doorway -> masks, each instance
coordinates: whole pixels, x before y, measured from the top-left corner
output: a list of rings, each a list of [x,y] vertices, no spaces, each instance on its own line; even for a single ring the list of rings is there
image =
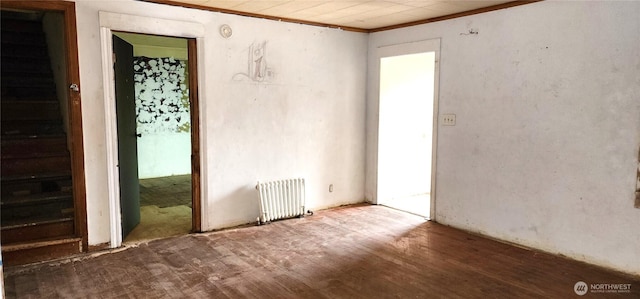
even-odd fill
[[[188,39],[123,32],[113,32],[114,70],[118,149],[118,161],[122,238],[126,242],[135,242],[184,234],[197,230],[198,226],[194,202],[199,202],[198,193],[193,189],[198,173],[193,171],[192,159],[195,145],[192,127],[197,127],[197,106],[193,105],[197,100],[190,72],[195,70],[195,55],[190,55],[195,48],[195,42]]]
[[[200,145],[201,135],[200,128],[206,128],[205,119],[200,118],[200,111],[204,111],[204,103],[199,102],[199,97],[205,91],[198,88],[199,76],[199,69],[203,69],[205,63],[203,54],[205,30],[203,24],[167,19],[160,19],[142,16],[99,11],[103,77],[104,81],[105,126],[108,194],[110,247],[115,248],[122,246],[123,235],[121,213],[119,169],[118,168],[118,137],[114,72],[113,41],[113,32],[132,32],[153,35],[178,37],[187,39],[189,76],[188,77],[191,125],[191,154],[192,232],[202,232],[202,224],[207,222],[207,215],[201,212],[207,209],[207,202],[201,199],[207,198],[207,190],[206,185],[201,185],[201,180],[206,182],[206,171],[201,170],[201,160],[207,159],[205,154],[201,158]],[[164,26],[157,26],[160,21]]]
[[[81,110],[75,7],[74,2],[60,1],[11,1],[2,3],[2,129],[2,234],[2,253],[5,258],[5,264],[18,264],[35,262],[80,253],[88,248]]]
[[[434,167],[435,122],[434,113],[437,106],[437,59],[439,42],[428,41],[381,48],[378,57],[380,65],[379,90],[378,166],[378,204],[384,205],[428,218],[432,216],[432,191]]]

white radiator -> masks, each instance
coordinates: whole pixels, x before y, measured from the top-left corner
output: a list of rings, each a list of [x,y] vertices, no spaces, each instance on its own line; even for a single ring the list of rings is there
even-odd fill
[[[275,220],[295,217],[300,216],[304,216],[305,212],[305,182],[303,178],[291,179],[259,183],[257,187],[260,195],[260,215],[258,218],[258,224],[266,223]]]

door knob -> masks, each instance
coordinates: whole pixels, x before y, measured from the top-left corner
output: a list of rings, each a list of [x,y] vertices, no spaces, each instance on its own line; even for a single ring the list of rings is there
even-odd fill
[[[79,92],[79,86],[76,84],[74,83],[70,85],[69,88],[75,92]]]

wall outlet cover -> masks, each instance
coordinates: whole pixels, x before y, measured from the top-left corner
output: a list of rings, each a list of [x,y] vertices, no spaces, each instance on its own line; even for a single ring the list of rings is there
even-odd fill
[[[442,117],[442,125],[445,126],[455,126],[456,124],[456,115],[454,114],[443,114]]]

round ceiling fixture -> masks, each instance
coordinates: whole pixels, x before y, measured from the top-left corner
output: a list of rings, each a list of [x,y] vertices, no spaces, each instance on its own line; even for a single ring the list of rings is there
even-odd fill
[[[226,24],[225,24],[220,27],[220,35],[225,38],[229,38],[232,34],[232,30],[230,26]]]

